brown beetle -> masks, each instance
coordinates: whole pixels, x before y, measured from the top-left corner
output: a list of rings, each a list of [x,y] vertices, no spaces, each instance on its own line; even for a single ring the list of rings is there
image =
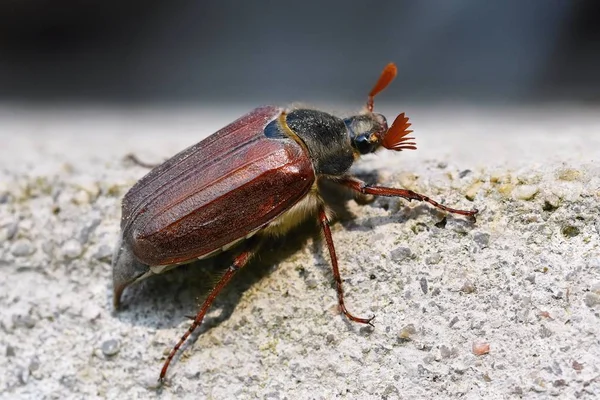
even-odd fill
[[[212,256],[237,244],[239,252],[228,269],[208,295],[189,328],[170,352],[160,373],[160,380],[164,379],[169,365],[182,344],[199,325],[216,297],[240,268],[244,267],[258,250],[262,237],[284,234],[314,212],[318,215],[331,259],[340,308],[347,319],[370,325],[373,318],[362,318],[351,314],[345,306],[341,279],[327,214],[327,207],[320,195],[317,181],[328,180],[363,194],[400,197],[410,200],[425,201],[444,211],[473,217],[478,210],[468,211],[453,209],[440,204],[425,196],[409,190],[367,185],[347,172],[360,155],[372,153],[382,147],[391,150],[417,149],[413,138],[406,136],[410,133],[408,119],[401,113],[389,129],[384,116],[373,112],[373,100],[396,76],[397,70],[395,64],[388,64],[370,93],[364,113],[344,119],[317,110],[266,106],[254,110],[195,145],[184,150],[148,173],[124,196],[122,207],[121,235],[113,260],[114,306],[118,307],[123,290],[131,283],[195,260]]]

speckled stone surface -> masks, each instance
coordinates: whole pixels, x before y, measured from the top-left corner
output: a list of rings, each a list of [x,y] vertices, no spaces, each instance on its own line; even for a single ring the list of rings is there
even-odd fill
[[[419,151],[371,156],[356,164],[355,171],[369,181],[416,190],[456,207],[481,210],[476,222],[444,214],[426,205],[385,198],[364,205],[351,200],[336,209],[338,217],[332,228],[350,309],[361,317],[376,314],[375,329],[350,323],[338,314],[328,256],[313,224],[306,224],[287,238],[269,243],[259,258],[236,277],[170,370],[166,386],[158,389],[156,380],[166,353],[188,326],[188,320],[227,260],[217,259],[180,268],[127,290],[122,311],[112,310],[110,260],[119,229],[120,201],[126,190],[147,171],[122,160],[129,151],[148,161],[160,161],[211,133],[244,112],[199,109],[145,110],[29,110],[3,107],[0,116],[0,399],[57,398],[205,398],[328,399],[338,397],[368,399],[423,398],[596,398],[600,393],[600,112],[573,108],[505,109],[402,108],[412,120]]]

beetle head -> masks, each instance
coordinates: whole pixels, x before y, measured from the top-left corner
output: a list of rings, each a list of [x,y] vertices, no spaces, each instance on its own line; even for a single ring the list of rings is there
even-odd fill
[[[344,120],[349,132],[352,146],[356,152],[362,155],[374,152],[382,146],[387,149],[392,150],[399,151],[407,149],[416,149],[416,143],[411,141],[415,139],[406,136],[413,131],[407,129],[411,125],[404,113],[398,115],[389,129],[386,118],[383,115],[373,112],[374,104],[374,97],[389,85],[396,75],[397,71],[396,65],[390,62],[384,69],[379,79],[369,94],[368,100],[366,106],[366,112],[360,115],[351,117]]]

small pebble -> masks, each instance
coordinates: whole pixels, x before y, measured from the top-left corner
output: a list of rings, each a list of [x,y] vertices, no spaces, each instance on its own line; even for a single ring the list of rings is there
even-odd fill
[[[432,374],[432,372],[424,367],[420,364],[418,364],[417,367],[417,371],[419,375],[424,376],[431,376]]]
[[[477,232],[473,234],[473,239],[475,243],[482,247],[487,247],[489,244],[490,239],[490,235],[487,233],[481,232]]]
[[[547,338],[551,336],[552,336],[553,332],[545,326],[543,324],[540,329],[540,337],[543,338]]]
[[[310,279],[306,279],[305,284],[306,282],[306,286],[310,289],[314,289],[318,287],[319,283],[316,279],[312,278],[308,278]]]
[[[28,329],[31,329],[35,327],[36,323],[36,319],[35,319],[29,315],[13,315],[13,320],[15,327],[24,327]]]
[[[473,354],[480,356],[481,355],[488,354],[490,350],[490,346],[489,343],[475,342],[474,342],[472,346],[472,350]]]
[[[186,379],[191,380],[197,380],[200,376],[200,372],[197,368],[196,366],[189,366],[189,368],[184,371],[184,375]]]
[[[16,355],[16,352],[15,347],[11,346],[12,345],[7,345],[6,348],[6,357],[12,357]]]
[[[557,171],[557,177],[559,180],[568,181],[575,181],[580,179],[582,174],[581,173],[581,172],[575,169],[569,168],[565,168]]]
[[[160,388],[163,384],[157,377],[155,373],[148,373],[148,375],[143,378],[140,383],[143,387],[149,390],[156,390]]]
[[[99,196],[100,192],[100,188],[98,184],[94,182],[85,182],[80,185],[80,188],[85,191],[89,194],[92,200],[96,199]]]
[[[99,261],[112,259],[113,251],[111,246],[104,244],[103,244],[98,247],[97,251],[93,254],[93,258]]]
[[[38,370],[40,366],[40,362],[38,357],[36,356],[32,358],[29,365],[29,371],[32,372],[36,371]]]
[[[546,386],[547,386],[546,382],[543,378],[539,377],[538,377],[534,379],[533,384],[531,388],[534,391],[540,393],[544,392],[547,390]]]
[[[500,194],[506,197],[508,197],[512,192],[514,188],[513,184],[509,183],[506,183],[499,186],[498,185],[498,189],[497,189]]]
[[[584,299],[584,303],[590,308],[600,304],[600,295],[593,293],[587,293]]]
[[[110,339],[102,343],[101,348],[103,354],[108,357],[111,357],[117,354],[120,350],[120,344],[119,340],[114,339]]]
[[[425,295],[428,291],[428,282],[426,278],[424,277],[423,276],[420,280],[420,285],[421,289]]]
[[[91,194],[84,190],[80,190],[78,191],[73,196],[73,202],[78,205],[85,205],[91,203],[92,199]]]
[[[520,386],[516,386],[512,388],[511,394],[512,394],[519,396],[519,398],[523,396],[524,391]]]
[[[401,261],[412,257],[412,252],[410,248],[406,247],[398,247],[390,252],[390,258],[395,261]]]
[[[465,193],[465,196],[468,200],[473,201],[476,197],[476,196],[483,184],[483,182],[479,181],[477,181],[471,185],[467,190]]]
[[[32,244],[28,239],[19,239],[12,245],[11,249],[11,253],[16,257],[23,257],[31,255],[35,252],[35,248]]]
[[[468,219],[460,218],[449,218],[446,224],[446,228],[460,234],[467,234],[472,223],[467,220]]]
[[[102,221],[100,217],[96,216],[89,221],[82,227],[77,236],[79,242],[83,245],[88,242],[90,236],[101,222]]]
[[[47,240],[42,243],[41,248],[44,253],[48,255],[53,255],[54,248],[54,244],[51,240]]]
[[[399,339],[405,341],[410,340],[410,336],[415,334],[416,333],[416,329],[413,324],[408,324],[401,329],[398,335]]]
[[[542,318],[544,318],[548,319],[553,320],[553,319],[549,312],[547,311],[541,311],[537,314]]]
[[[362,325],[364,326],[360,327],[359,332],[362,336],[366,336],[370,334],[374,331],[374,328],[370,325]]]
[[[524,200],[532,200],[539,191],[539,189],[537,186],[531,185],[520,185],[515,188],[513,192],[513,195],[515,199]]]
[[[546,194],[543,199],[543,203],[542,210],[550,212],[556,210],[560,205],[560,200],[558,196],[554,194],[550,193],[551,194]]]
[[[5,227],[5,236],[6,240],[12,240],[16,235],[19,229],[19,225],[18,222],[14,222]]]
[[[509,180],[507,177],[505,172],[502,172],[498,170],[494,170],[496,171],[491,172],[489,178],[489,179],[491,183],[498,183]]]
[[[399,179],[401,187],[412,190],[416,190],[415,184],[418,177],[415,174],[407,172],[402,172],[404,173],[400,173]]]
[[[381,396],[382,400],[401,398],[399,389],[393,385],[389,384],[383,392]]]
[[[89,321],[93,321],[100,317],[101,315],[101,308],[97,306],[94,304],[89,304],[85,306],[84,307],[81,313],[82,317]]]
[[[469,294],[475,292],[476,288],[474,284],[469,280],[466,280],[460,290],[461,291],[467,294]]]
[[[72,375],[66,375],[66,374],[59,378],[59,383],[70,390],[74,389],[77,386],[78,382],[76,377]]]
[[[459,173],[459,178],[463,178],[472,172],[471,170],[467,169],[462,171]]]
[[[30,374],[28,369],[24,368],[19,368],[18,372],[18,376],[19,382],[23,385],[27,384],[27,383],[29,380]]]
[[[448,326],[451,328],[459,321],[459,317],[455,316],[450,322]]]
[[[439,253],[435,253],[428,256],[425,259],[425,263],[429,265],[431,265],[438,264],[441,260],[441,256]]]
[[[575,360],[574,359],[572,363],[572,367],[575,371],[579,372],[583,370],[584,366],[584,365]]]
[[[35,327],[37,320],[34,318],[28,315],[27,315],[23,317],[23,323],[26,328],[31,329]]]
[[[445,345],[441,345],[440,348],[440,354],[441,354],[443,358],[450,358],[452,355],[452,350],[451,350]]]
[[[64,243],[61,250],[64,257],[68,259],[74,259],[78,257],[82,254],[83,250],[82,246],[81,245],[78,240],[72,239]]]

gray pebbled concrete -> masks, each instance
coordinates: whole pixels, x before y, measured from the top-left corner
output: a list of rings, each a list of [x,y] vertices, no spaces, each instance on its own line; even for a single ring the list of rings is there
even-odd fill
[[[147,281],[126,292],[123,311],[112,310],[110,258],[118,235],[121,196],[147,171],[122,160],[129,151],[148,161],[159,161],[190,145],[242,113],[234,110],[224,113],[204,109],[142,110],[29,110],[3,107],[0,113],[0,399],[56,398],[206,398],[327,399],[335,397],[369,399],[422,398],[596,398],[600,393],[600,166],[600,119],[598,111],[570,108],[509,109],[417,108],[405,110],[413,122],[419,151],[368,157],[356,165],[357,174],[380,183],[417,190],[454,207],[480,209],[476,224],[462,217],[448,216],[426,205],[382,198],[366,204],[352,200],[336,208],[338,221],[332,226],[350,311],[362,316],[376,315],[375,329],[347,322],[338,312],[328,259],[314,223],[306,223],[289,237],[272,242],[217,301],[206,322],[170,369],[167,384],[158,390],[156,380],[166,353],[188,326],[188,320],[227,260],[219,258],[185,267]]]

